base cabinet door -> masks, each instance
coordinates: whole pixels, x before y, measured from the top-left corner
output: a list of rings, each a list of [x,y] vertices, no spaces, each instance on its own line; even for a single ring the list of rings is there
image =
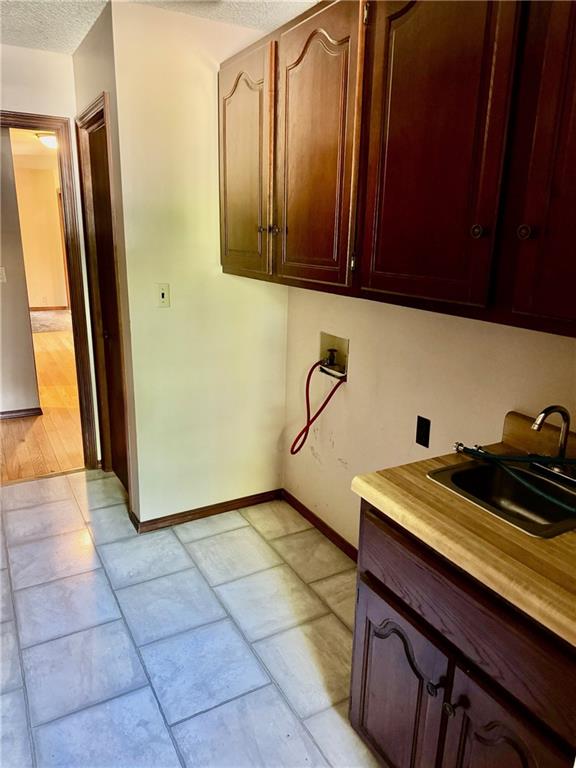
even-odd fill
[[[502,705],[461,670],[456,668],[450,701],[444,705],[448,722],[442,768],[571,768],[572,760],[536,729],[533,724]]]
[[[429,768],[435,764],[438,751],[443,696],[448,674],[448,658],[381,595],[360,580],[355,632],[350,717],[352,724],[389,768]]]

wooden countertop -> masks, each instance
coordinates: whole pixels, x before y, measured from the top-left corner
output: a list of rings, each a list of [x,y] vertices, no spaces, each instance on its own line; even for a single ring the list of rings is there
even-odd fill
[[[551,539],[535,538],[517,529],[427,478],[428,471],[469,460],[455,453],[355,477],[351,489],[380,511],[440,554],[559,636],[576,647],[576,530]],[[534,451],[538,433],[524,434],[532,419],[512,412],[506,416],[503,440],[497,447],[505,452],[519,450]],[[554,438],[552,426],[541,439],[545,441]],[[571,439],[571,455],[576,444],[576,438]]]

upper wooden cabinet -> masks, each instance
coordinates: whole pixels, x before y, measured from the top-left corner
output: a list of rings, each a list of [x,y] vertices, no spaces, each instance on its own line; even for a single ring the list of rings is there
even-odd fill
[[[571,213],[576,209],[576,2],[500,0],[338,0],[322,3],[223,64],[220,74],[220,139],[222,258],[224,271],[284,283],[576,336],[576,256],[570,240]]]
[[[362,270],[363,288],[415,297],[481,305],[486,303],[495,236],[515,49],[518,8],[515,2],[374,2],[367,46],[368,68],[373,72],[368,98],[368,148]]]
[[[351,195],[354,143],[355,108],[358,64],[358,2],[341,2],[329,6],[281,33],[279,39],[279,65],[277,151],[277,222],[278,229],[276,265],[278,275],[304,282],[313,281],[344,286],[348,282],[349,235],[352,221]]]
[[[271,275],[271,247],[269,229],[271,222],[271,168],[270,155],[273,149],[273,138],[272,134],[275,78],[275,42],[268,42],[222,66],[219,80],[221,227],[221,259],[224,270],[248,276]]]
[[[576,246],[572,238],[571,229],[576,210],[576,4],[567,2],[535,3],[531,11],[519,93],[518,120],[513,145],[516,149],[515,165],[516,171],[511,178],[510,199],[512,207],[518,203],[514,215],[508,217],[515,255],[513,311],[540,317],[576,320]]]

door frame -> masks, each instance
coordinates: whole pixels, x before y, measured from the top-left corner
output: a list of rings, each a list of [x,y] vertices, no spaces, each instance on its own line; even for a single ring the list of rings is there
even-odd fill
[[[128,435],[127,408],[128,402],[126,380],[126,366],[123,343],[123,327],[121,307],[121,291],[119,281],[116,210],[115,197],[112,182],[114,175],[110,129],[110,117],[109,94],[102,91],[76,118],[76,132],[80,178],[81,199],[84,222],[84,231],[88,285],[90,298],[94,359],[96,379],[96,395],[98,404],[101,454],[101,465],[104,470],[112,470],[112,452],[111,427],[109,419],[108,396],[100,291],[98,276],[99,265],[96,255],[96,237],[90,155],[89,136],[91,132],[103,127],[106,129],[108,172],[112,222],[112,242],[117,300],[118,324],[120,337],[121,383],[124,397],[125,419],[125,440],[128,465],[128,478],[130,482],[131,466]]]
[[[30,113],[0,110],[0,127],[40,131],[50,131],[56,134],[58,145],[58,158],[63,216],[64,243],[68,278],[70,305],[72,320],[76,370],[85,468],[90,469],[98,468],[98,460],[95,417],[92,384],[86,307],[83,278],[83,269],[72,151],[70,122],[69,118]]]

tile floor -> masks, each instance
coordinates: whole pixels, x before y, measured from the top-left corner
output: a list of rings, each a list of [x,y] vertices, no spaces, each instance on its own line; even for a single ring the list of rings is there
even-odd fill
[[[375,766],[375,761],[346,722],[355,592],[354,564],[285,502],[272,502],[137,536],[128,519],[121,486],[113,475],[81,473],[3,487],[0,556],[0,761],[2,768],[54,767],[65,768],[215,768],[332,766],[336,768]]]

